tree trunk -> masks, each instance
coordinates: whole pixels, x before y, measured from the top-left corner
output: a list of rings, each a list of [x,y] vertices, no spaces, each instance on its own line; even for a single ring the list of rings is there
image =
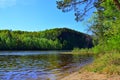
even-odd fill
[[[120,4],[119,0],[113,0],[115,4],[118,9],[119,11],[120,9]]]

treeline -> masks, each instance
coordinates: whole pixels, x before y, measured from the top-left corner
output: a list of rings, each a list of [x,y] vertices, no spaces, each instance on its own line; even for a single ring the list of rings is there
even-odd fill
[[[43,31],[35,32],[18,31],[4,30],[0,30],[0,50],[70,50],[74,48],[74,47],[83,48],[90,48],[94,45],[92,43],[92,39],[89,35],[85,34],[72,30],[65,28],[55,28],[57,29],[52,29]]]

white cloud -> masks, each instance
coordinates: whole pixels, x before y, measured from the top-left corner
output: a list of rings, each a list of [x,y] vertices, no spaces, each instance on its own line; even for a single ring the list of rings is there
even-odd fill
[[[11,6],[20,5],[31,5],[37,3],[37,0],[0,0],[0,8],[13,7]]]
[[[16,2],[18,1],[14,0],[0,0],[0,8],[4,8],[9,7],[16,5]]]

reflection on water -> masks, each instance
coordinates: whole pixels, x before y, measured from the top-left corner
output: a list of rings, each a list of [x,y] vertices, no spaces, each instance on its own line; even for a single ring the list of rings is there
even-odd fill
[[[87,63],[91,62],[92,60],[92,58],[88,57],[84,57],[84,58],[78,55],[66,54],[59,54],[62,52],[52,52],[48,51],[44,52],[34,51],[25,51],[23,52],[0,52],[0,80],[49,80],[56,80],[58,76],[59,76],[65,73],[77,70],[79,68]]]

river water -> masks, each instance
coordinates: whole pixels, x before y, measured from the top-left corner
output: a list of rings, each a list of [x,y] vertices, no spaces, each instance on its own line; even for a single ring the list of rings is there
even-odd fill
[[[84,65],[92,62],[92,58],[90,57],[83,57],[77,54],[63,54],[62,55],[63,51],[1,51],[0,54],[0,80],[56,80],[66,74],[72,73],[73,71],[77,71],[80,67],[84,66]]]

